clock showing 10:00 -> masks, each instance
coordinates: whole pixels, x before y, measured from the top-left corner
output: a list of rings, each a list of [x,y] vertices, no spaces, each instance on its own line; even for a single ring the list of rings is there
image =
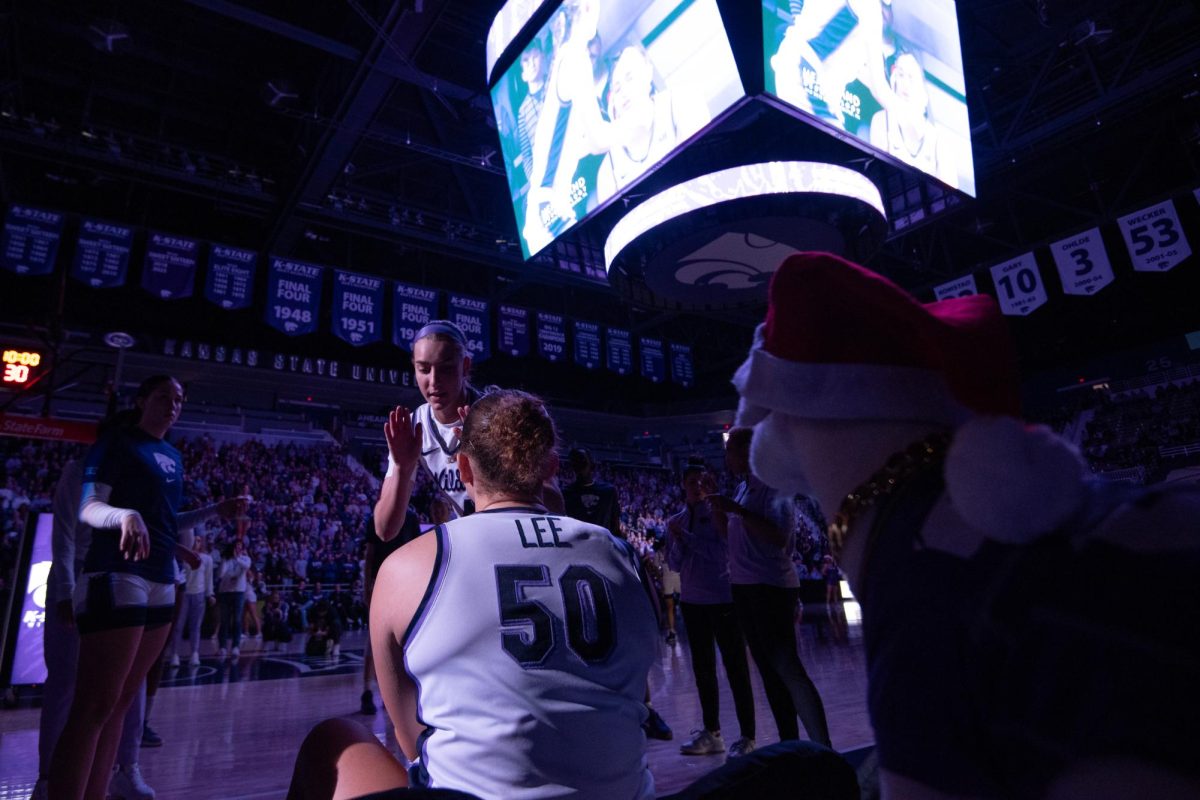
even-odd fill
[[[0,382],[7,384],[24,384],[28,382],[31,376],[31,370],[40,365],[42,357],[39,352],[11,349],[5,349],[0,360],[4,371],[0,375]]]

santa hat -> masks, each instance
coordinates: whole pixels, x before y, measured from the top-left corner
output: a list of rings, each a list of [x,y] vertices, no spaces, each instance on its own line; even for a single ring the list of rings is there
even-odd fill
[[[891,281],[827,252],[789,256],[771,280],[766,321],[758,327],[752,351],[733,379],[742,396],[737,423],[764,426],[765,436],[756,437],[752,459],[757,474],[782,489],[791,477],[789,464],[799,444],[790,438],[790,420],[886,420],[932,422],[957,428],[944,467],[948,495],[957,512],[970,526],[997,540],[1023,541],[1057,527],[1077,512],[1085,498],[1085,466],[1076,449],[1044,428],[1027,426],[1018,419],[1018,377],[1014,347],[994,299],[980,295],[922,304]]]
[[[957,424],[973,414],[1018,414],[1019,402],[1015,353],[1006,326],[993,298],[979,295],[923,305],[889,280],[829,253],[800,253],[786,259],[771,281],[766,321],[757,330],[751,354],[733,378],[743,400],[739,415],[742,424],[754,424],[771,410],[809,419],[884,419],[934,421]]]

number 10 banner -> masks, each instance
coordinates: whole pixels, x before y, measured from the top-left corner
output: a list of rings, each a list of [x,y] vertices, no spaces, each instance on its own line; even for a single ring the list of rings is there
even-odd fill
[[[1168,200],[1118,219],[1118,224],[1130,254],[1135,271],[1160,272],[1170,270],[1192,254],[1182,229],[1173,202]]]
[[[1092,295],[1113,282],[1114,276],[1098,227],[1054,243],[1050,247],[1062,282],[1064,293],[1076,295]]]
[[[994,266],[991,271],[1001,309],[1004,314],[1017,316],[1026,315],[1047,302],[1047,294],[1032,253],[1028,253],[1020,257]]]

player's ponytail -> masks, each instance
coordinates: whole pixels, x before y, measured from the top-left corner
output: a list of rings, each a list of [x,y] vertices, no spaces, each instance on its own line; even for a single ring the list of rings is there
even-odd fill
[[[558,435],[553,421],[540,398],[517,390],[501,389],[485,395],[472,406],[463,427],[462,450],[470,457],[478,482],[492,492],[522,498],[539,497],[548,464],[558,444]]]

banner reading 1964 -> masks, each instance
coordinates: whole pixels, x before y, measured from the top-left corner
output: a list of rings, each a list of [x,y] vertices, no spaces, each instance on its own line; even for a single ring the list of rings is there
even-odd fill
[[[214,243],[210,248],[205,293],[206,300],[227,310],[245,309],[251,303],[257,260],[256,254],[252,251]]]
[[[123,286],[125,282],[133,240],[133,231],[130,227],[98,220],[82,219],[71,273],[71,277],[94,288],[113,288]]]
[[[449,319],[461,328],[466,336],[469,354],[473,361],[478,362],[486,360],[490,355],[489,305],[486,299],[453,294],[449,296],[448,307]]]
[[[394,284],[393,308],[393,343],[411,353],[416,334],[423,326],[438,316],[439,293],[435,290],[409,284],[398,283]]]
[[[1118,225],[1124,237],[1135,271],[1163,272],[1171,269],[1191,255],[1191,250],[1183,231],[1173,202],[1168,200],[1118,219]]]
[[[331,319],[334,335],[355,346],[361,346],[381,341],[382,334],[383,279],[337,270],[335,274],[332,315]]]
[[[516,357],[523,357],[529,355],[530,345],[529,313],[527,309],[509,305],[501,304],[498,309],[498,350],[508,355]]]
[[[269,325],[291,336],[310,334],[315,331],[320,303],[323,268],[319,266],[272,256],[270,260],[265,318]]]
[[[190,297],[193,293],[195,276],[198,260],[199,243],[195,240],[151,231],[147,238],[142,277],[142,288],[151,294],[162,299],[180,299]]]
[[[669,343],[671,367],[671,378],[673,382],[685,387],[691,387],[694,382],[694,370],[690,346],[676,343]]]
[[[10,209],[5,220],[0,249],[0,263],[5,269],[20,275],[32,276],[47,275],[53,271],[63,224],[63,217],[61,213],[14,205]]]
[[[642,337],[638,340],[641,358],[641,375],[655,383],[662,383],[666,376],[665,361],[662,340]]]
[[[600,326],[595,323],[576,320],[574,324],[574,359],[575,363],[587,369],[592,370],[596,369],[601,363],[601,343]]]
[[[536,317],[536,328],[537,350],[539,356],[553,362],[557,362],[563,360],[566,354],[566,333],[564,316],[538,310]]]
[[[607,366],[608,370],[620,375],[630,374],[632,370],[632,347],[630,330],[608,327],[606,331],[606,342]]]

